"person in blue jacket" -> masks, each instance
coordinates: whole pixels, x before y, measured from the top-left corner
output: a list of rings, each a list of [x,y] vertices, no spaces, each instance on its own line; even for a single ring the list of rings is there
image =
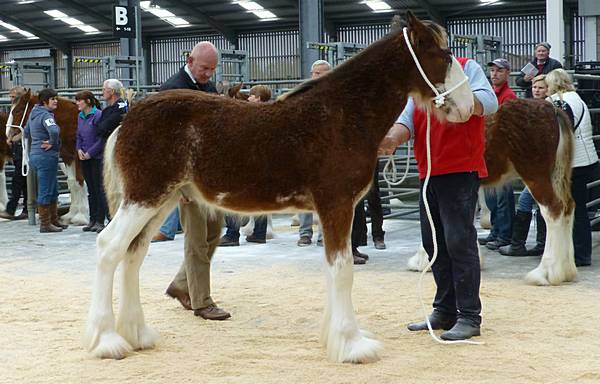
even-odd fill
[[[36,172],[38,189],[37,200],[40,223],[40,232],[61,232],[63,228],[52,223],[52,213],[56,212],[58,200],[57,176],[59,152],[61,144],[60,137],[60,129],[54,118],[54,112],[58,106],[58,93],[52,89],[42,89],[38,95],[39,103],[33,107],[27,124],[24,131],[25,139],[30,141],[30,166]]]

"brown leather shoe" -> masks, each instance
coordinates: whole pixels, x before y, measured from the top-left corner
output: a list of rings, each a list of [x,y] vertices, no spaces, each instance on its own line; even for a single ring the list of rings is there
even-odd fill
[[[151,241],[152,243],[156,242],[171,241],[174,239],[171,239],[163,234],[163,233],[160,232],[154,236]],[[97,228],[98,230],[97,226],[96,228],[92,228],[91,231],[93,231],[97,232]]]
[[[206,307],[194,310],[194,315],[201,317],[207,320],[225,320],[231,317],[231,314],[213,304]]]
[[[166,295],[174,299],[177,299],[183,307],[187,310],[192,310],[191,301],[189,294],[189,293],[183,291],[177,288],[171,283],[167,289],[165,293],[166,293]]]

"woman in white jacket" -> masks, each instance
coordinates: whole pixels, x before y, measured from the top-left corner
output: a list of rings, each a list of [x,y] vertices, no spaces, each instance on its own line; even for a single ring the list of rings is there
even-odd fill
[[[574,219],[573,235],[575,262],[578,267],[591,265],[591,229],[587,211],[586,204],[589,200],[589,191],[586,184],[594,180],[594,176],[598,174],[599,168],[598,158],[592,137],[592,127],[590,113],[585,103],[575,91],[570,75],[562,69],[557,69],[550,72],[545,79],[548,86],[549,99],[556,105],[565,110],[570,117],[573,125],[575,140],[575,149],[572,167],[571,188],[572,195],[576,205]]]

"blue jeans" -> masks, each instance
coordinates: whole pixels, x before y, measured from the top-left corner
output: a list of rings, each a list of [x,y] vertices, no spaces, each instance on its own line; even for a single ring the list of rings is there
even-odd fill
[[[175,208],[169,215],[165,220],[163,224],[160,229],[160,233],[161,233],[168,238],[172,240],[175,236],[176,232],[181,229],[179,214],[179,209]]]
[[[312,225],[313,225],[313,213],[299,213],[298,215],[300,224],[299,231],[299,237],[308,237],[312,239],[313,233]],[[322,233],[321,226],[319,226],[318,240],[322,240]]]
[[[41,154],[33,154],[30,159],[30,164],[35,171],[37,176],[38,191],[37,194],[37,205],[48,205],[58,201],[58,185],[57,181],[58,161],[58,157],[56,156]]]
[[[512,222],[515,210],[514,194],[512,186],[510,183],[503,186],[492,189],[485,189],[485,200],[491,214],[491,218],[492,228],[491,233],[494,238],[505,241],[510,241],[512,237]]]
[[[530,213],[528,212],[532,212],[533,208],[534,201],[533,197],[527,187],[525,187],[519,197],[517,210],[520,211]]]

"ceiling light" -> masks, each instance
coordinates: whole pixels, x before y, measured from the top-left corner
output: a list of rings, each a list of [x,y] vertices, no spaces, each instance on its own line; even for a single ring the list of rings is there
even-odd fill
[[[264,8],[259,4],[253,1],[234,1],[233,3],[239,5],[245,9],[249,11],[254,11],[263,10]]]
[[[165,9],[159,8],[151,8],[150,7],[149,12],[160,18],[175,17],[175,14]]]
[[[49,10],[43,12],[54,18],[67,18],[68,16],[68,15],[58,10]]]
[[[257,10],[255,11],[250,11],[254,14],[261,19],[275,19],[278,17],[270,11],[266,10]]]
[[[84,25],[84,23],[79,20],[75,18],[69,17],[64,18],[58,19],[61,21],[72,26],[77,26]]]
[[[178,17],[171,17],[163,19],[176,27],[185,27],[190,26],[190,23],[186,20],[182,18]]]
[[[84,32],[89,33],[95,32],[99,32],[100,31],[96,28],[92,26],[88,25],[77,25],[76,28],[77,28]]]
[[[0,35],[0,41],[5,41],[9,39],[5,36],[3,35],[2,35]]]
[[[365,4],[369,7],[374,11],[388,11],[392,9],[391,6],[384,1],[380,0],[365,0],[360,3]]]

